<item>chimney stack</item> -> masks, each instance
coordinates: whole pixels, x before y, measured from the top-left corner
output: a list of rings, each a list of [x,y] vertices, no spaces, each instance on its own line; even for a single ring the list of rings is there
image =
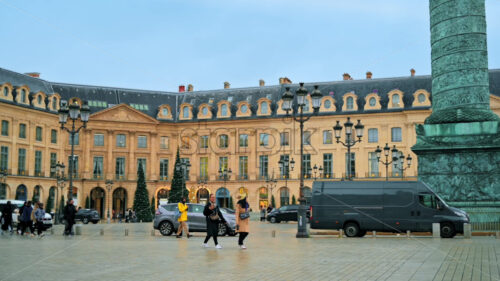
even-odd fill
[[[348,73],[344,73],[343,76],[343,80],[352,80],[352,78]]]
[[[366,79],[372,79],[372,73],[373,72],[370,71],[366,72]]]
[[[185,86],[183,85],[179,85],[179,93],[184,92],[185,92]]]
[[[40,78],[40,73],[36,72],[29,72],[24,74],[27,75],[31,77],[38,78]]]
[[[265,85],[265,81],[262,79],[259,80],[259,85],[260,87],[264,87]]]
[[[287,77],[280,77],[279,79],[279,83],[280,85],[283,84],[292,84],[292,81]]]
[[[411,76],[414,77],[416,72],[415,69],[412,68],[410,71],[411,72]]]
[[[224,81],[224,89],[229,89],[230,87],[230,83],[226,81],[225,83]]]
[[[187,90],[188,92],[192,92],[194,89],[193,85],[192,84],[188,84],[188,89]]]

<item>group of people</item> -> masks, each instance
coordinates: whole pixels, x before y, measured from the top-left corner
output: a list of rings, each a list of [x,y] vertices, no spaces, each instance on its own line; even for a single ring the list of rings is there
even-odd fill
[[[263,222],[261,221],[266,221],[266,211],[268,215],[274,208],[272,206],[268,206],[267,208],[264,206],[262,206],[260,210],[260,221]]]
[[[219,207],[216,203],[216,199],[214,194],[211,194],[207,203],[204,208],[203,214],[206,218],[207,230],[207,234],[201,247],[208,248],[208,242],[212,237],[216,249],[222,249],[222,247],[219,243],[217,238],[219,230],[219,224],[221,222],[227,225],[227,223]],[[238,244],[241,249],[247,249],[243,242],[249,233],[249,206],[245,195],[239,195],[237,204],[235,209],[236,223],[236,231],[239,235]],[[178,219],[179,225],[176,238],[181,238],[184,231],[188,238],[192,237],[190,236],[188,226],[188,207],[186,203],[186,198],[184,198],[178,204],[179,215]]]
[[[43,220],[45,216],[45,212],[43,203],[39,202],[34,202],[34,209],[32,206],[32,202],[27,200],[19,210],[19,214],[18,216],[19,220],[17,229],[16,233],[22,235],[26,233],[27,227],[32,237],[35,236],[35,230],[37,231],[36,235],[39,237],[43,237],[46,229]],[[9,231],[11,235],[14,233],[12,217],[15,208],[9,200],[4,207],[2,211],[1,221],[2,223],[1,227],[2,231],[2,235],[5,231]]]

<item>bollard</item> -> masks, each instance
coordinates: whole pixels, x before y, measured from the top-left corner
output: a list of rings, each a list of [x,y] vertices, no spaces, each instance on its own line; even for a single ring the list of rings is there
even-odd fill
[[[128,236],[129,232],[129,230],[127,229],[125,229],[125,236]]]
[[[406,235],[407,238],[410,238],[411,237],[411,233],[410,230],[407,230]]]
[[[271,234],[274,239],[276,236],[276,231],[274,230],[272,230]]]
[[[500,239],[500,231],[497,231],[496,234],[496,239]]]
[[[432,232],[433,238],[440,238],[440,223],[432,223]]]
[[[75,225],[75,235],[81,235],[81,225]]]
[[[376,231],[373,231],[372,233],[372,237],[375,238],[376,238]]]
[[[153,228],[151,231],[151,236],[155,236],[155,231]]]
[[[468,223],[464,223],[463,226],[463,235],[465,239],[470,239],[472,235],[472,231],[471,224]]]
[[[52,226],[50,229],[50,234],[53,235],[54,235],[54,230]]]
[[[100,233],[101,236],[104,235],[104,229],[102,229],[101,228]]]
[[[343,238],[343,229],[340,229],[339,232],[339,236],[337,237],[342,238]]]

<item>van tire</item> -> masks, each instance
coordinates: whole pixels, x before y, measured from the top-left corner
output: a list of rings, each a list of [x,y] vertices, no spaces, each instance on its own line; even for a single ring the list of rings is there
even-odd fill
[[[360,232],[360,229],[358,224],[354,222],[350,222],[346,224],[345,224],[344,228],[344,232],[347,237],[357,237]]]
[[[358,237],[364,237],[365,236],[367,231],[365,230],[360,230],[357,236]]]
[[[440,234],[442,238],[452,238],[456,235],[456,231],[454,226],[453,224],[448,222],[445,222],[440,224]]]

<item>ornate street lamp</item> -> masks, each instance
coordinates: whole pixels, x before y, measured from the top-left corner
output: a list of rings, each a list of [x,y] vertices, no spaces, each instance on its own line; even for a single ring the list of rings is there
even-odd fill
[[[294,170],[295,160],[292,158],[290,162],[288,163],[282,160],[278,161],[279,166],[280,170],[284,176],[283,176],[285,180],[285,186],[287,189],[287,183],[289,176],[289,172]]]
[[[268,192],[268,206],[271,206],[271,197],[273,193],[272,192],[275,187],[276,187],[277,183],[277,179],[274,178],[274,171],[273,169],[272,177],[267,179],[266,182],[268,190],[270,190],[270,196]],[[283,162],[281,159],[280,162]]]
[[[404,154],[401,152],[399,156],[399,163],[396,163],[396,167],[400,170],[401,170],[401,178],[404,179],[404,171],[411,167],[412,161],[413,160],[410,154],[406,157],[407,165],[407,167],[404,167],[404,163],[405,159]]]
[[[393,163],[393,162],[398,161],[398,151],[395,145],[394,145],[392,149],[388,146],[388,142],[383,149],[383,150],[385,158],[385,162],[380,160],[382,151],[378,145],[375,151],[378,161],[384,165],[385,165],[386,171],[386,181],[388,181],[388,166]],[[389,155],[392,151],[392,159],[393,160],[389,161]],[[410,157],[410,161],[411,163],[411,159]]]
[[[64,163],[60,163],[59,160],[56,164],[51,166],[51,171],[54,176],[55,176],[57,185],[56,191],[55,210],[55,224],[58,224],[60,220],[60,215],[62,210],[60,208],[58,201],[60,194],[62,194],[66,179],[65,176],[65,167]],[[60,188],[61,192],[59,194],[59,190]]]
[[[110,214],[110,210],[111,204],[109,203],[109,199],[110,199],[112,195],[111,194],[112,187],[114,182],[111,180],[106,180],[105,182],[108,193],[108,199],[107,218],[107,223],[109,224],[111,219]]]
[[[230,178],[232,173],[232,172],[231,168],[227,169],[219,169],[218,174],[219,172],[219,178],[223,180],[224,182],[224,188],[226,188],[227,190],[226,183]]]
[[[317,174],[319,170],[319,175],[321,179],[323,172],[323,168],[320,164],[319,169],[318,166],[315,164],[313,168],[314,174],[314,179],[317,180]]]
[[[71,200],[73,195],[73,184],[74,152],[74,142],[75,136],[82,128],[86,128],[87,123],[89,119],[90,114],[90,110],[89,106],[85,103],[80,107],[77,103],[73,103],[68,107],[67,105],[61,106],[60,110],[58,111],[59,115],[59,122],[62,130],[66,130],[70,135],[71,139],[71,151],[68,176],[69,174],[69,181],[68,200]],[[72,122],[71,129],[66,128],[65,125],[68,119],[68,115]],[[83,125],[77,128],[75,126],[75,122],[80,118],[83,123]]]
[[[341,144],[348,149],[348,156],[347,171],[346,176],[348,180],[352,180],[352,176],[351,171],[352,171],[351,162],[351,149],[356,143],[361,142],[363,135],[364,131],[364,125],[362,125],[360,119],[354,127],[356,135],[354,137],[353,130],[353,126],[354,124],[350,121],[350,117],[347,117],[347,121],[344,123],[345,133],[345,142],[341,141],[341,134],[343,127],[338,120],[336,124],[333,128],[335,134],[336,142]],[[358,138],[356,141],[356,137]]]
[[[311,94],[313,112],[312,114],[304,115],[304,108],[306,104],[307,89],[304,87],[304,83],[300,83],[298,88],[295,93],[295,95],[297,102],[297,108],[294,110],[293,103],[294,95],[290,92],[290,88],[288,86],[285,92],[282,96],[283,103],[282,104],[282,108],[286,113],[287,117],[292,116],[294,121],[300,123],[300,158],[301,162],[300,171],[300,195],[299,200],[300,204],[298,212],[298,230],[296,236],[298,238],[308,238],[309,236],[307,229],[306,206],[306,200],[304,196],[304,178],[303,155],[304,146],[303,142],[304,136],[304,123],[308,121],[313,115],[317,115],[321,104],[322,95],[316,84]]]

